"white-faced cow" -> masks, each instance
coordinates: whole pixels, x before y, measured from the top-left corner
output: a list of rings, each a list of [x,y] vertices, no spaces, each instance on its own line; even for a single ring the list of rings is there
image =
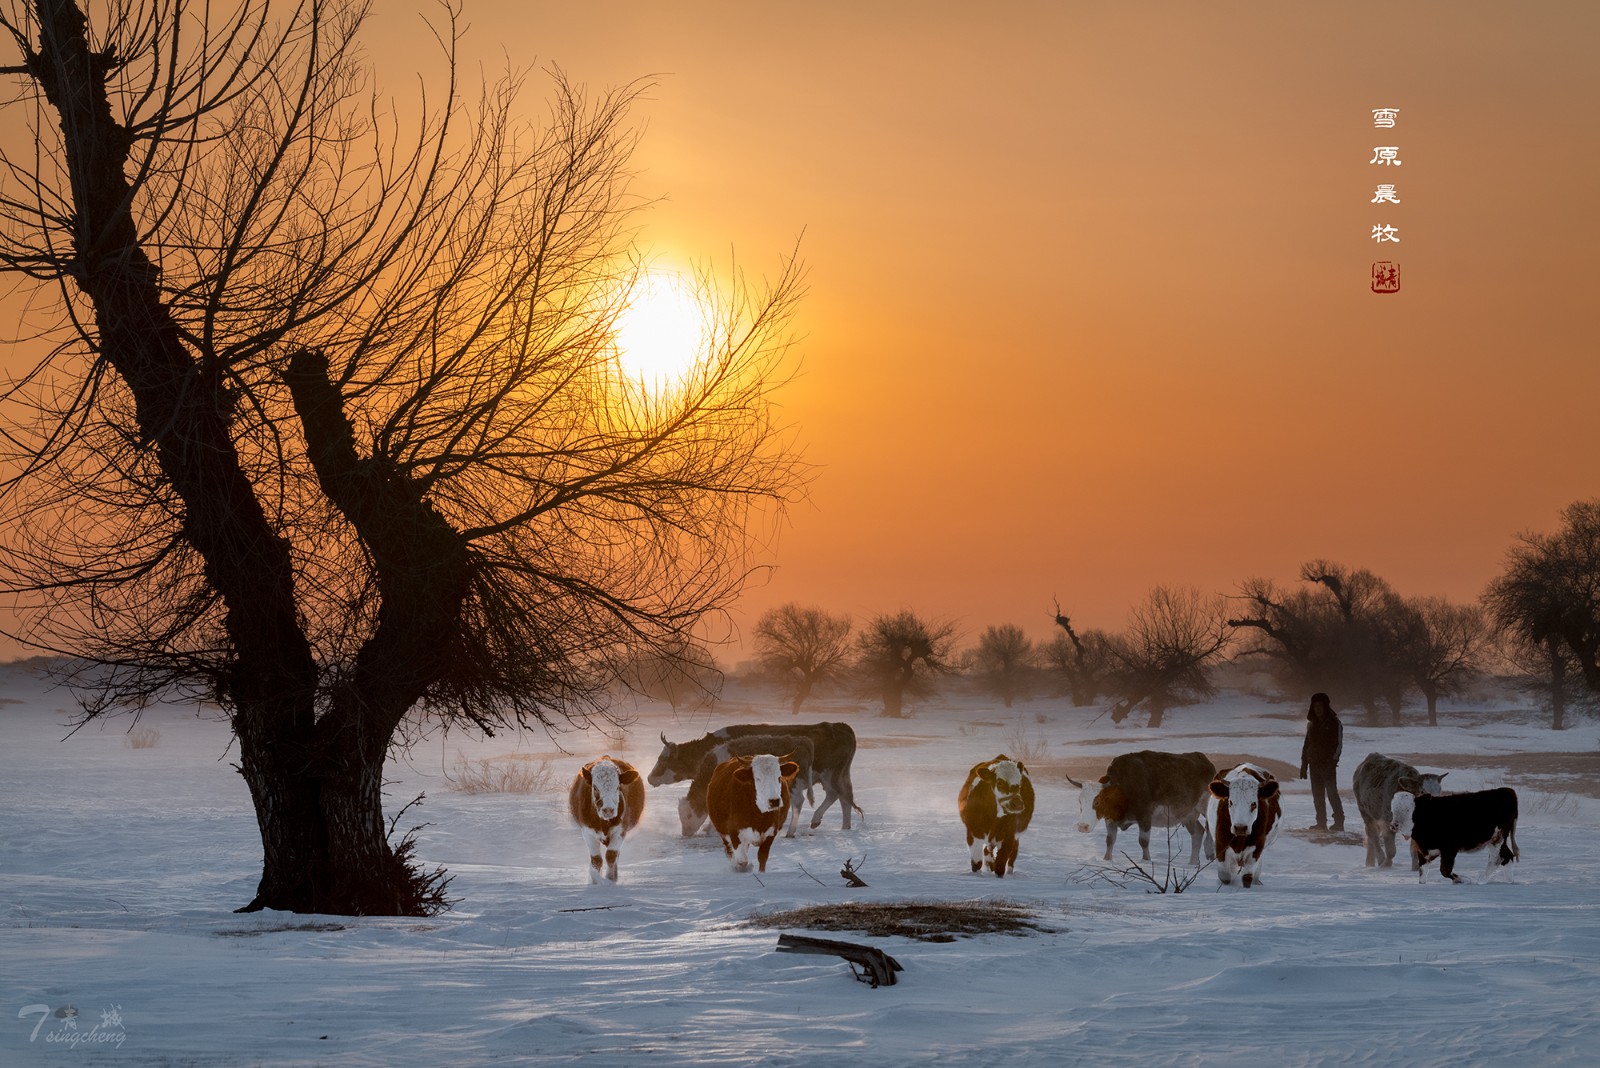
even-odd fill
[[[1490,848],[1486,880],[1497,866],[1504,866],[1521,857],[1514,836],[1518,812],[1517,796],[1512,788],[1502,787],[1490,790],[1438,796],[1397,793],[1393,801],[1392,826],[1395,831],[1409,838],[1421,879],[1423,875],[1421,868],[1434,859],[1440,859],[1440,874],[1458,883],[1464,881],[1453,872],[1457,853],[1473,852],[1486,846]]]
[[[1357,806],[1363,821],[1366,847],[1365,866],[1391,867],[1396,850],[1392,811],[1393,800],[1401,793],[1439,795],[1442,791],[1442,778],[1449,773],[1421,773],[1411,765],[1375,752],[1368,755],[1355,769],[1352,784]],[[1417,867],[1413,853],[1413,871]]]
[[[641,820],[645,803],[644,783],[636,769],[625,761],[607,756],[586,764],[575,777],[569,789],[569,810],[582,831],[590,856],[590,883],[599,883],[603,859],[605,878],[614,882],[618,879],[617,866],[618,850],[623,839]]]
[[[753,735],[800,736],[812,741],[813,755],[809,782],[797,784],[797,788],[809,791],[812,785],[822,786],[824,794],[823,802],[815,808],[810,824],[813,829],[819,826],[827,809],[837,800],[842,806],[842,829],[851,829],[852,813],[861,811],[854,801],[851,767],[857,746],[855,732],[848,724],[839,721],[799,725],[740,724],[727,726],[694,740],[682,743],[669,742],[662,732],[663,748],[648,778],[649,785],[656,786],[692,780],[700,770],[704,756],[717,746],[737,737]]]
[[[804,791],[809,788],[814,749],[811,741],[803,736],[783,735],[744,735],[715,746],[703,757],[700,769],[691,781],[687,794],[678,802],[682,836],[690,837],[699,831],[708,818],[706,798],[711,776],[718,765],[733,756],[776,755],[793,761],[800,769],[795,779],[788,823],[784,837],[794,837],[804,800],[811,800]]]
[[[708,785],[707,804],[712,824],[722,839],[726,852],[736,871],[748,871],[748,850],[751,845],[757,846],[758,869],[763,872],[777,831],[787,818],[792,788],[799,768],[793,761],[780,761],[776,755],[764,754],[754,756],[734,757],[716,766]]]
[[[958,807],[971,857],[971,870],[976,874],[987,864],[997,877],[1003,877],[1013,866],[1019,847],[1017,838],[1029,827],[1034,810],[1035,794],[1025,765],[1002,754],[991,760],[980,762],[970,770],[958,794]]]
[[[1106,844],[1104,859],[1111,860],[1118,831],[1137,824],[1143,860],[1151,860],[1149,844],[1152,826],[1185,827],[1191,836],[1190,866],[1198,866],[1203,840],[1209,857],[1212,852],[1209,838],[1202,829],[1209,785],[1218,770],[1204,754],[1197,752],[1178,754],[1146,750],[1116,756],[1101,779],[1080,784],[1068,776],[1068,782],[1080,789],[1079,831],[1089,834],[1097,821],[1104,821]]]
[[[1245,889],[1262,882],[1262,853],[1277,835],[1281,818],[1279,784],[1270,772],[1246,761],[1211,782],[1207,816],[1214,842],[1219,882],[1230,885],[1236,876]]]

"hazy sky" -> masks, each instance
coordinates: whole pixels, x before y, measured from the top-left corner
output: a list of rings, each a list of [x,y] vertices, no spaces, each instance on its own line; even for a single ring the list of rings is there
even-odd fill
[[[812,290],[802,312],[804,375],[784,396],[819,476],[777,544],[775,577],[743,600],[745,627],[764,609],[792,598],[860,616],[903,607],[961,619],[969,638],[991,623],[1014,622],[1043,637],[1055,595],[1082,625],[1116,628],[1151,584],[1180,583],[1228,593],[1251,574],[1293,582],[1299,563],[1318,556],[1377,571],[1404,593],[1476,598],[1519,530],[1550,528],[1567,502],[1599,494],[1600,276],[1600,6],[1580,3],[1074,4],[549,5],[468,0],[472,50],[563,67],[575,81],[607,85],[654,73],[638,191],[668,197],[645,218],[645,240],[667,259],[714,257],[767,267],[803,232]],[[1369,267],[1382,258],[1401,265],[1401,293],[1373,295]],[[399,46],[412,17],[383,0],[379,40]],[[1378,145],[1398,145],[1400,167],[1370,164]],[[1399,108],[1394,129],[1374,129],[1372,108]],[[1370,203],[1380,182],[1394,184],[1400,205]],[[1377,225],[1396,226],[1399,243],[1371,240]]]
[[[1082,626],[1121,627],[1128,607],[1157,582],[1228,592],[1252,574],[1292,582],[1301,561],[1321,557],[1375,570],[1404,593],[1476,598],[1519,530],[1552,528],[1564,504],[1600,494],[1597,466],[1600,308],[1600,5],[1571,2],[893,4],[562,4],[465,0],[473,62],[560,65],[575,82],[609,86],[652,74],[636,191],[666,198],[643,217],[644,240],[667,262],[712,258],[769,271],[802,233],[811,290],[801,312],[803,375],[782,396],[818,477],[777,541],[772,581],[744,597],[740,625],[791,599],[862,617],[903,607],[961,621],[967,637],[1006,621],[1045,637],[1054,595]],[[417,0],[378,0],[369,40],[384,83],[405,95],[429,56]],[[1370,293],[1370,265],[1381,258],[1401,265],[1401,293]],[[1400,167],[1369,164],[1378,145],[1398,145]],[[1394,130],[1374,129],[1372,108],[1398,108]],[[1400,205],[1370,203],[1379,182],[1394,183]],[[1375,225],[1394,225],[1400,243],[1373,243]],[[538,108],[546,82],[533,80],[527,105]]]

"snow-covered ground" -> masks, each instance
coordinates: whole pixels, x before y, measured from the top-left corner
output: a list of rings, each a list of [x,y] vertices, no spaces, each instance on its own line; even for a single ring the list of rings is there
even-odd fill
[[[1076,796],[1063,774],[1097,773],[1115,753],[1146,747],[1298,762],[1301,710],[1236,696],[1169,713],[1165,729],[1119,726],[1056,701],[1034,700],[1009,710],[973,697],[933,700],[898,722],[848,702],[819,702],[804,719],[845,718],[861,738],[854,774],[866,819],[846,833],[832,811],[819,831],[777,843],[765,875],[733,873],[713,838],[681,839],[675,810],[683,785],[652,790],[644,823],[624,848],[619,885],[588,886],[584,845],[565,815],[562,788],[581,762],[608,750],[649,769],[661,730],[677,741],[730,721],[792,721],[779,700],[748,693],[694,716],[643,706],[626,740],[566,735],[567,756],[541,734],[484,741],[435,735],[390,764],[394,806],[426,790],[419,854],[453,873],[454,911],[426,920],[232,913],[251,897],[260,866],[255,826],[226,726],[191,710],[158,709],[141,722],[161,732],[156,748],[130,748],[125,719],[89,726],[65,741],[68,699],[12,672],[0,685],[0,1064],[224,1065],[721,1064],[908,1064],[1239,1063],[1241,1055],[1275,1064],[1594,1064],[1600,1057],[1600,806],[1594,782],[1549,753],[1595,754],[1600,732],[1592,719],[1555,735],[1537,717],[1446,708],[1440,728],[1365,729],[1350,711],[1341,780],[1351,830],[1359,830],[1348,776],[1367,751],[1427,756],[1457,790],[1507,783],[1522,795],[1521,861],[1485,882],[1482,853],[1458,864],[1470,885],[1363,867],[1360,841],[1284,833],[1268,852],[1262,888],[1220,888],[1209,870],[1183,895],[1157,895],[1091,878],[1104,842],[1076,831]],[[834,958],[775,954],[776,931],[744,923],[751,914],[809,903],[1004,898],[1035,908],[1048,933],[970,937],[943,943],[825,933],[881,946],[906,967],[897,986],[870,990]],[[1039,809],[1012,878],[971,874],[953,799],[967,767],[1021,743],[1033,750]],[[445,777],[453,762],[518,752],[550,757],[559,788],[525,795],[453,793]],[[1306,783],[1285,784],[1288,827],[1312,821]],[[870,887],[850,890],[836,872],[853,857]]]

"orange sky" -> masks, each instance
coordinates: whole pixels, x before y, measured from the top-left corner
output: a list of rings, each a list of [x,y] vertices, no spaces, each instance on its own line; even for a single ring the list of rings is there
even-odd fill
[[[773,581],[744,598],[742,623],[791,598],[860,616],[903,607],[960,619],[970,639],[990,623],[1015,622],[1045,637],[1054,594],[1084,626],[1120,627],[1129,604],[1158,581],[1231,592],[1250,574],[1292,581],[1300,561],[1321,556],[1376,570],[1404,593],[1475,598],[1519,530],[1551,528],[1565,503],[1600,493],[1597,457],[1600,117],[1600,7],[1584,4],[1030,4],[998,14],[972,4],[492,6],[479,0],[468,11],[474,34],[594,84],[662,73],[649,104],[639,190],[671,198],[648,214],[645,238],[665,254],[771,263],[803,227],[812,288],[803,311],[805,375],[785,396],[820,476],[781,538]],[[1403,292],[1377,297],[1367,288],[1373,259],[1400,262]],[[1400,206],[1370,204],[1378,180],[1396,183]],[[1368,164],[1381,144],[1400,146],[1400,168]],[[1375,107],[1400,108],[1395,130],[1373,129]],[[1397,225],[1400,244],[1371,242],[1376,224]]]
[[[1403,593],[1475,598],[1519,530],[1551,528],[1565,503],[1598,495],[1600,246],[1600,4],[1471,2],[1344,4],[1276,3],[974,4],[554,4],[467,0],[468,49],[487,63],[559,63],[575,81],[610,85],[654,72],[637,191],[669,197],[645,216],[644,240],[668,259],[711,257],[768,269],[803,231],[811,288],[801,313],[803,376],[783,396],[819,477],[780,537],[773,580],[744,598],[739,625],[790,599],[863,616],[904,607],[961,621],[968,640],[994,622],[1048,637],[1053,594],[1083,626],[1121,627],[1129,604],[1162,581],[1230,593],[1251,574],[1292,581],[1300,561],[1320,557],[1375,570]],[[386,83],[403,94],[420,62],[419,0],[379,0],[370,42]],[[1374,259],[1399,261],[1404,291],[1391,297],[1367,291]],[[1401,168],[1368,165],[1379,144],[1400,145]],[[1397,183],[1399,207],[1369,204],[1378,180]],[[1374,130],[1371,108],[1400,108],[1395,130]],[[1395,224],[1402,243],[1374,246],[1370,228]]]

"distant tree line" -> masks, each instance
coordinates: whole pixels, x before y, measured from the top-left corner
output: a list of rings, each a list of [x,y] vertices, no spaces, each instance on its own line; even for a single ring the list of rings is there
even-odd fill
[[[1113,722],[1143,710],[1150,726],[1161,726],[1167,710],[1207,700],[1218,692],[1218,668],[1226,663],[1263,666],[1274,690],[1286,696],[1329,691],[1343,707],[1360,707],[1370,725],[1398,724],[1405,703],[1420,697],[1430,726],[1438,723],[1438,703],[1486,673],[1509,674],[1537,693],[1552,711],[1552,727],[1563,729],[1569,710],[1600,697],[1600,499],[1569,505],[1556,533],[1522,533],[1508,553],[1505,568],[1475,604],[1457,604],[1440,597],[1405,597],[1372,571],[1317,558],[1304,564],[1292,586],[1257,576],[1244,580],[1232,596],[1206,594],[1193,588],[1158,586],[1132,607],[1123,630],[1078,629],[1057,601],[1052,640],[1035,643],[1014,623],[986,626],[970,648],[957,651],[958,626],[907,610],[871,617],[858,631],[849,617],[791,603],[763,614],[753,633],[758,671],[782,685],[796,715],[810,697],[831,687],[880,702],[883,716],[903,717],[908,700],[932,694],[941,678],[958,676],[1011,707],[1015,700],[1047,687],[1082,708],[1104,703]]]

